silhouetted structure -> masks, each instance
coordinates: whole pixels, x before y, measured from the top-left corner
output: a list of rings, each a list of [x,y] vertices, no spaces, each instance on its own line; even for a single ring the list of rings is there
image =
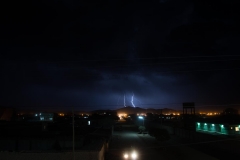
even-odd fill
[[[188,103],[190,102],[186,103],[183,103],[183,115],[188,115],[186,114],[195,115],[195,104],[192,102]],[[190,110],[190,113],[187,111]]]
[[[238,110],[233,108],[228,108],[224,110],[222,114],[225,115],[237,115],[238,114]]]
[[[195,130],[195,104],[192,102],[186,102],[188,103],[183,103],[183,115],[182,113],[183,118],[183,122],[184,128],[190,129],[191,130]],[[190,110],[190,112],[187,111]]]

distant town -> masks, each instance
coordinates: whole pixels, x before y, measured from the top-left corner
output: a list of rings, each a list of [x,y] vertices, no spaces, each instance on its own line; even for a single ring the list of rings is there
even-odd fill
[[[3,121],[53,121],[59,118],[60,117],[65,117],[65,118],[73,115],[72,111],[54,111],[51,112],[47,111],[38,111],[26,110],[16,109],[9,107],[1,107],[0,110],[0,120]],[[96,114],[103,115],[110,112],[116,115],[121,119],[123,118],[127,118],[130,114],[133,114],[147,116],[147,112],[148,114],[159,115],[163,115],[168,117],[173,116],[175,117],[183,115],[181,110],[176,110],[167,108],[159,109],[143,109],[145,108],[126,106],[128,107],[124,107],[114,110],[105,110],[83,111],[74,111],[74,114],[76,117],[87,118],[91,117],[92,114]],[[222,112],[216,111],[212,111],[198,112],[194,113],[199,116],[215,116],[224,114],[224,110]]]
[[[66,159],[72,157],[71,159],[97,159],[101,160],[106,159],[122,159],[122,149],[116,149],[120,136],[122,139],[121,148],[128,147],[135,144],[135,140],[144,145],[146,141],[169,142],[173,137],[177,137],[181,141],[198,143],[202,141],[218,140],[227,139],[222,144],[227,142],[228,136],[236,137],[240,137],[240,117],[237,109],[231,108],[227,108],[221,112],[195,112],[195,108],[194,103],[183,103],[182,111],[164,108],[165,109],[145,109],[137,107],[123,107],[116,110],[97,110],[89,112],[40,112],[27,110],[23,111],[16,111],[14,108],[0,107],[0,129],[1,127],[0,137],[1,141],[0,146],[0,155],[1,159],[18,159],[20,153],[23,160],[30,155],[35,159],[40,154],[48,159],[52,157],[62,159]],[[208,153],[204,148],[197,146],[195,149]],[[231,145],[237,147],[240,145],[236,140],[236,143],[231,142]],[[232,151],[227,144],[225,150],[232,153]],[[139,147],[139,152],[145,153],[144,148]],[[155,147],[161,147],[160,143],[154,143]],[[131,135],[136,138],[127,139]],[[129,156],[127,153],[125,157]]]

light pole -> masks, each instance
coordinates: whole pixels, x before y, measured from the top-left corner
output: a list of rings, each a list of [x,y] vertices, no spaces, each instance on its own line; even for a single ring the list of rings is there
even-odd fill
[[[144,117],[143,116],[139,116],[138,118],[143,120],[143,127],[140,128],[143,128],[139,131],[141,132],[142,129],[142,133],[144,136],[144,133],[143,133],[145,130],[144,121]]]
[[[75,160],[75,136],[74,123],[74,110],[72,107],[72,122],[73,136],[73,160]]]
[[[143,119],[143,127],[144,125],[144,117],[142,116],[137,117],[140,119]]]

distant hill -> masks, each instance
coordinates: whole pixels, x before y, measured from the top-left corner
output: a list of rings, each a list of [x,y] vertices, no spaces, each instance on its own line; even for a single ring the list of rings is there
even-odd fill
[[[156,109],[150,108],[146,109],[138,107],[134,107],[136,108],[128,106],[126,107],[120,108],[116,110],[118,114],[119,113],[135,114],[140,113],[147,113],[160,114],[162,109],[162,113],[165,114],[177,113],[181,113],[181,111],[179,111],[172,109],[166,108],[160,109]]]
[[[144,112],[145,114],[145,109],[144,109],[137,107],[133,108],[135,107],[131,107],[127,106],[128,107],[124,107],[116,110],[118,114],[119,113],[123,113],[132,114],[143,113]]]

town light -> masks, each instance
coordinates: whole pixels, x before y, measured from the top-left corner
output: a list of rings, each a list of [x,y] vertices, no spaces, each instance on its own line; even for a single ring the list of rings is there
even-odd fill
[[[127,159],[128,158],[128,154],[124,154],[124,158]]]
[[[145,119],[141,116],[137,117],[140,119]]]
[[[143,116],[139,116],[138,118],[143,120],[143,127],[144,125],[144,117]]]

